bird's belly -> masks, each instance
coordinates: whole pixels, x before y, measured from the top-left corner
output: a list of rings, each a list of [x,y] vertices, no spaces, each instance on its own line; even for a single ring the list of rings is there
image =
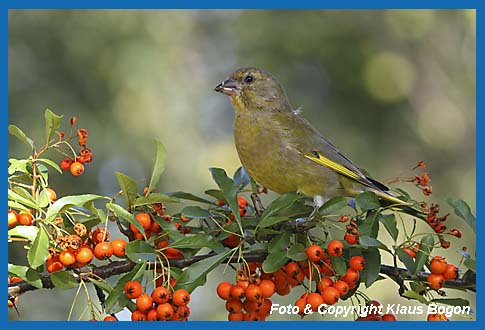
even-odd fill
[[[305,158],[300,154],[288,148],[291,143],[286,131],[272,127],[267,127],[258,122],[259,118],[247,115],[236,116],[234,128],[236,148],[242,164],[246,169],[251,177],[267,188],[280,194],[297,191],[310,196],[319,195],[329,198],[339,194],[341,187],[337,175],[332,171]]]

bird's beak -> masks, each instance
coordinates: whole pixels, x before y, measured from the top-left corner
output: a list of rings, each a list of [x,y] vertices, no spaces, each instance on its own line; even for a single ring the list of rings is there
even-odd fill
[[[230,78],[223,81],[223,82],[216,86],[214,90],[221,93],[231,96],[235,96],[239,94],[240,90],[240,86],[238,82]]]

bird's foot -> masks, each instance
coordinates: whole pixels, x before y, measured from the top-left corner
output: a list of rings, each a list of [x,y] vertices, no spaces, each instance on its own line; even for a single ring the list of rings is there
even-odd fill
[[[253,204],[254,209],[257,216],[261,216],[261,215],[264,211],[265,210],[260,198],[256,193],[252,193],[250,196],[251,200]]]

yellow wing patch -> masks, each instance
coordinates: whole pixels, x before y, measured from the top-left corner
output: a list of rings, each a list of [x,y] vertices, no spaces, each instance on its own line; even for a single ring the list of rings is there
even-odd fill
[[[315,156],[303,155],[307,158],[319,164],[327,167],[337,172],[338,173],[358,182],[366,186],[370,186],[369,183],[364,180],[361,176],[349,169],[344,166],[337,163],[331,160],[320,153],[315,152]]]

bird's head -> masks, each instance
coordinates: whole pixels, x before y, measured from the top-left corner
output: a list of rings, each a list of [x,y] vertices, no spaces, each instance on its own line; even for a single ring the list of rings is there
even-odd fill
[[[228,78],[215,87],[215,91],[225,94],[230,96],[233,102],[241,110],[266,111],[279,110],[277,111],[285,110],[289,106],[286,94],[284,90],[277,80],[269,73],[261,69],[253,67],[239,69],[230,74]]]

